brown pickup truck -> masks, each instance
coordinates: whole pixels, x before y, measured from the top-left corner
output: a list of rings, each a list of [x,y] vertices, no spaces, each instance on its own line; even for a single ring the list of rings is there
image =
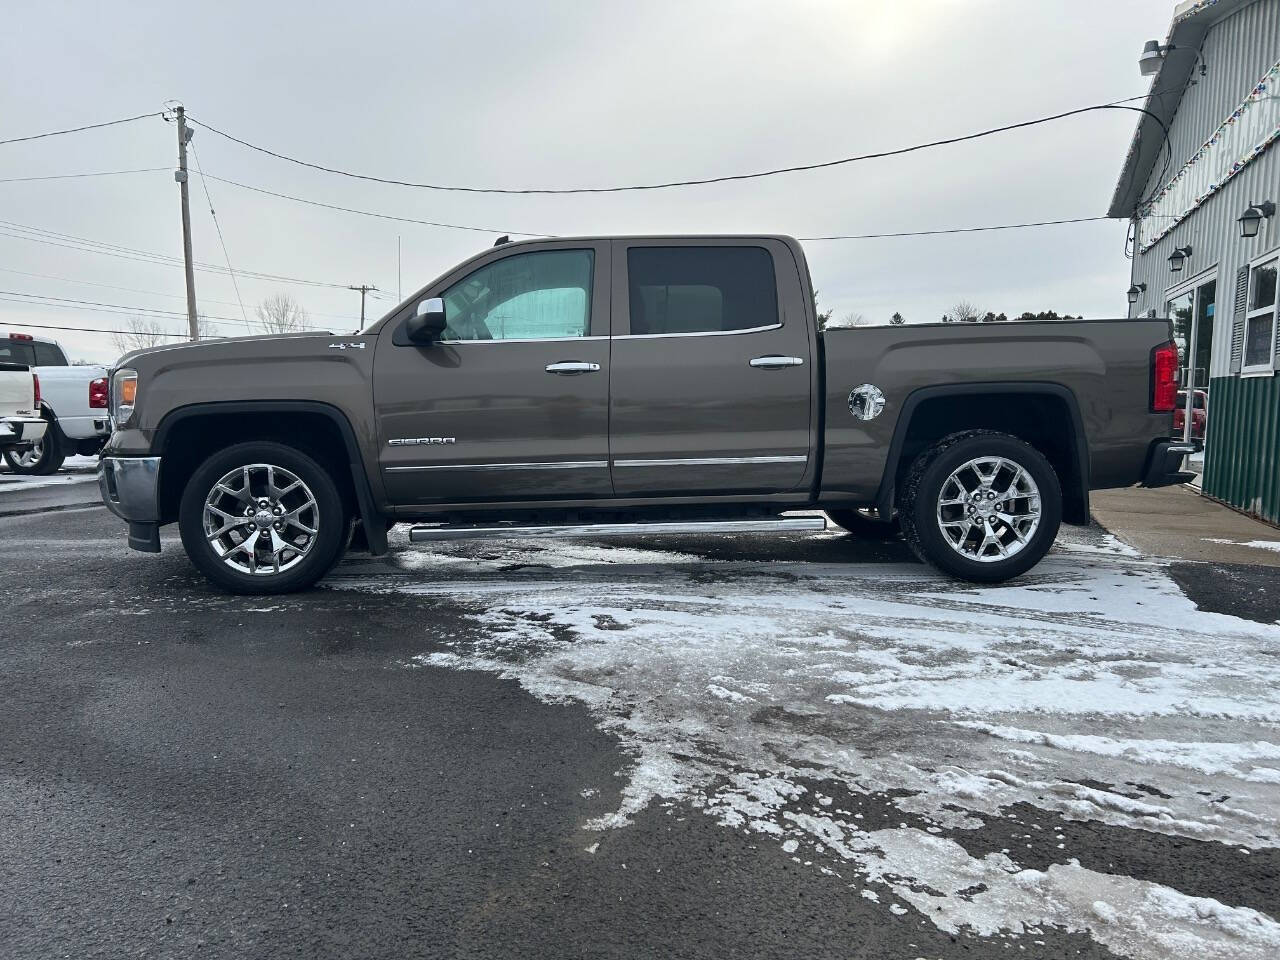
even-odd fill
[[[1171,439],[1177,357],[1167,320],[922,325],[818,330],[807,263],[797,241],[780,235],[545,239],[496,245],[430,283],[359,334],[252,337],[159,348],[124,356],[111,376],[112,435],[100,463],[104,502],[128,524],[131,547],[159,552],[159,526],[177,521],[187,554],[210,579],[233,591],[261,593],[304,589],[330,570],[359,528],[374,553],[386,552],[389,526],[406,521],[413,542],[463,538],[814,530],[826,525],[816,508],[856,535],[902,534],[919,556],[961,579],[996,582],[1025,572],[1049,550],[1061,522],[1088,523],[1090,489],[1179,482],[1186,445]]]

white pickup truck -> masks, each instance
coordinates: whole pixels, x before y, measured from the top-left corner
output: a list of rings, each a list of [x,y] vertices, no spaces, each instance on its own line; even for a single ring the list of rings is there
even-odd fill
[[[16,473],[45,475],[55,473],[69,454],[96,455],[110,436],[111,429],[107,414],[107,369],[101,366],[69,364],[65,352],[56,341],[23,333],[0,334],[0,363],[26,364],[39,378],[41,398],[37,409],[49,426],[42,439],[20,451],[5,451],[4,458],[9,469]]]
[[[38,379],[26,365],[0,360],[0,450],[6,458],[12,453],[21,453],[44,440],[48,422],[39,414],[40,394]]]

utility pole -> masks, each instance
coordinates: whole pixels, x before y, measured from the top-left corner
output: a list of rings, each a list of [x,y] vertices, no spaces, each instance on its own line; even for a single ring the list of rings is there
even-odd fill
[[[368,292],[378,290],[377,286],[365,285],[351,286],[347,288],[361,293],[361,329],[365,324],[365,299]]]
[[[199,340],[199,332],[195,291],[189,201],[189,190],[187,160],[187,144],[195,133],[186,126],[184,106],[178,104],[174,109],[177,124],[179,168],[175,173],[175,179],[180,187],[187,308],[190,340]]]

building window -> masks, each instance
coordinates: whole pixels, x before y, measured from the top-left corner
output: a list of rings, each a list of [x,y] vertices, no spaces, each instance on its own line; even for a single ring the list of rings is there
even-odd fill
[[[1277,269],[1280,264],[1280,258],[1274,257],[1253,266],[1250,271],[1248,305],[1245,322],[1243,353],[1243,373],[1270,373],[1273,361],[1277,316]]]

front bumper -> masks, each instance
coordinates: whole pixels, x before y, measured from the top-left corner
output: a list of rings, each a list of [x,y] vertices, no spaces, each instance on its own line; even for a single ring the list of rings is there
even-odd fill
[[[29,446],[44,437],[47,429],[47,421],[39,417],[8,417],[0,419],[0,449],[17,449]]]
[[[1193,479],[1196,474],[1181,470],[1184,458],[1197,451],[1196,443],[1179,440],[1161,440],[1152,445],[1142,485],[1146,487],[1159,487],[1184,483]]]
[[[99,464],[98,481],[103,501],[109,510],[129,524],[128,543],[131,548],[145,552],[160,552],[159,532],[160,518],[159,491],[160,457],[138,457],[130,458],[102,457]]]

